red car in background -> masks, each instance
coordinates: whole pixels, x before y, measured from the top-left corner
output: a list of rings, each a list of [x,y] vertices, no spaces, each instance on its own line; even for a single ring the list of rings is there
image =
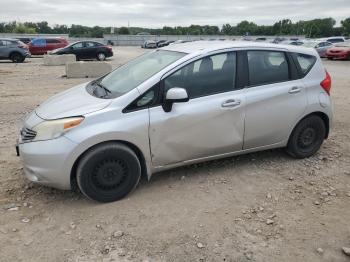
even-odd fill
[[[67,46],[69,44],[68,42],[65,38],[61,37],[57,37],[53,38],[36,38],[34,39],[28,44],[30,52],[33,55],[40,55],[45,54],[49,51]]]
[[[345,42],[341,43],[335,44],[335,46],[327,50],[326,55],[327,58],[331,60],[332,59],[350,59],[350,42]]]

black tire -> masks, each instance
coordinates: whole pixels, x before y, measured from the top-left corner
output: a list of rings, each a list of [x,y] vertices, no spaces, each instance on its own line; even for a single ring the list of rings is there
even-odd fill
[[[25,58],[22,54],[15,52],[17,53],[12,53],[10,56],[10,60],[11,58],[12,62],[17,63],[22,63],[25,59]]]
[[[315,115],[310,116],[305,118],[300,121],[294,129],[289,139],[287,147],[287,152],[293,157],[301,159],[309,157],[313,155],[318,151],[322,144],[325,138],[326,134],[326,127],[324,122],[319,116]]]
[[[77,172],[77,181],[79,188],[84,195],[93,200],[101,202],[112,202],[123,198],[137,186],[141,176],[141,166],[138,158],[134,152],[128,147],[119,143],[106,143],[95,147],[90,150],[83,156],[78,165]]]

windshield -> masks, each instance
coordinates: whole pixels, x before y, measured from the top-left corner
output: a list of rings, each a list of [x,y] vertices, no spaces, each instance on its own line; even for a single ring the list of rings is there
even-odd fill
[[[100,84],[110,90],[113,95],[121,95],[128,92],[136,87],[149,78],[163,69],[167,66],[181,58],[186,55],[185,53],[169,51],[162,50],[158,50],[153,52],[147,53],[141,56],[118,68],[107,75],[100,81]]]

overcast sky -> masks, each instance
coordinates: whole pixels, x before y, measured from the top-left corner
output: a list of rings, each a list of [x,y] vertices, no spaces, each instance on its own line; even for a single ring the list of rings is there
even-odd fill
[[[281,19],[289,18],[293,21],[306,20],[315,18],[332,17],[336,19],[338,26],[343,18],[350,17],[350,0],[226,0],[149,0],[145,1],[135,0],[0,0],[0,20],[5,22],[12,21],[48,21],[50,25],[57,24],[78,24],[90,26],[96,25],[103,26],[112,26],[116,27],[127,26],[129,20],[130,26],[136,26],[158,28],[168,26],[198,24],[203,25],[207,24],[220,26],[225,23],[236,24],[243,20],[248,20],[256,23],[269,25]]]

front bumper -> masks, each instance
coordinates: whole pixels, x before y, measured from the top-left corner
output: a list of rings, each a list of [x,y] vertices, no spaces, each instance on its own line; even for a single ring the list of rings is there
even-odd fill
[[[19,144],[18,147],[20,157],[23,162],[25,176],[31,181],[43,185],[65,190],[71,189],[70,176],[72,166],[71,155],[77,145],[77,144],[63,136],[56,139],[42,141],[23,143]]]

